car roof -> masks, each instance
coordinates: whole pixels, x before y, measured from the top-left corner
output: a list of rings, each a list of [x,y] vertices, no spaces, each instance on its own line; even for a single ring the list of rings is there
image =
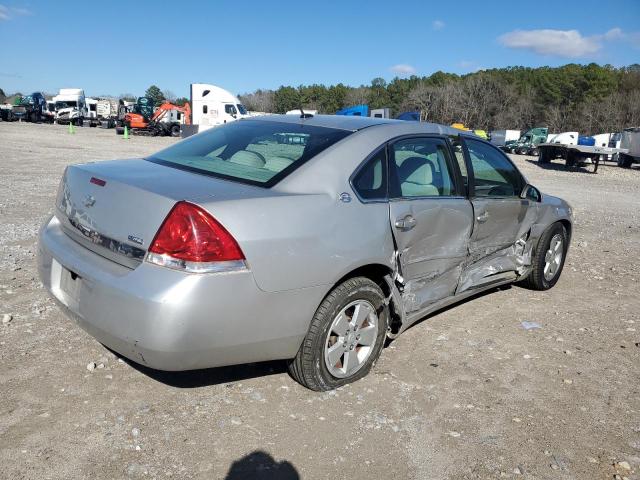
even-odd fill
[[[301,115],[288,114],[286,115],[266,115],[242,119],[241,121],[256,121],[254,120],[267,121],[332,128],[350,131],[355,131],[374,126],[383,125],[391,127],[394,130],[403,130],[403,126],[409,131],[414,132],[417,130],[422,133],[429,133],[450,134],[454,135],[470,133],[447,126],[428,122],[416,122],[370,117],[335,115],[315,115],[303,118]]]

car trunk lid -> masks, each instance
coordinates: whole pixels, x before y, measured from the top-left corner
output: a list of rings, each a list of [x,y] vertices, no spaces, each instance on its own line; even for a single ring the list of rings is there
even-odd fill
[[[167,167],[140,159],[74,165],[67,168],[60,187],[56,203],[56,215],[66,234],[87,248],[122,265],[133,268],[140,264],[161,224],[177,201],[186,200],[195,203],[242,198],[254,198],[270,194],[267,189],[232,182]]]

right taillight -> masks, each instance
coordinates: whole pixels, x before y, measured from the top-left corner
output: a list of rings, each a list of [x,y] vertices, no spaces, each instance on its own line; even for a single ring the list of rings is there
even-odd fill
[[[245,257],[238,244],[229,232],[207,212],[199,206],[182,200],[174,206],[165,219],[152,242],[147,255],[147,261],[154,264],[181,270],[198,273],[233,271],[246,269]]]

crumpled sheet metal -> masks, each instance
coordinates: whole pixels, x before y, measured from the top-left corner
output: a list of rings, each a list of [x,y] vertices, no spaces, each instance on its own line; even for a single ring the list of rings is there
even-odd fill
[[[402,296],[405,312],[409,313],[420,310],[433,303],[448,296],[455,291],[462,268],[461,266],[456,266],[448,271],[440,272],[435,272],[431,275],[406,282],[403,287]]]
[[[532,249],[533,243],[530,239],[526,241],[521,237],[516,243],[506,248],[498,250],[487,255],[487,252],[477,252],[471,257],[482,258],[482,260],[475,263],[468,264],[462,275],[457,289],[457,293],[465,291],[472,287],[481,285],[491,280],[487,278],[504,272],[515,271],[519,276],[525,274],[530,267],[532,259]]]

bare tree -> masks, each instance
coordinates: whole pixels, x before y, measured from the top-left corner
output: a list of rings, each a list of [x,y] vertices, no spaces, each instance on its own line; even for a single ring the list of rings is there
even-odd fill
[[[257,90],[256,92],[240,95],[239,98],[248,110],[262,112],[271,113],[275,111],[274,92],[271,90]]]
[[[175,93],[173,91],[169,90],[163,90],[163,92],[162,93],[166,101],[173,103],[175,103],[177,97]]]
[[[364,104],[368,103],[368,100],[371,93],[369,87],[360,87],[351,89],[346,93],[345,98],[345,105],[355,105]]]

